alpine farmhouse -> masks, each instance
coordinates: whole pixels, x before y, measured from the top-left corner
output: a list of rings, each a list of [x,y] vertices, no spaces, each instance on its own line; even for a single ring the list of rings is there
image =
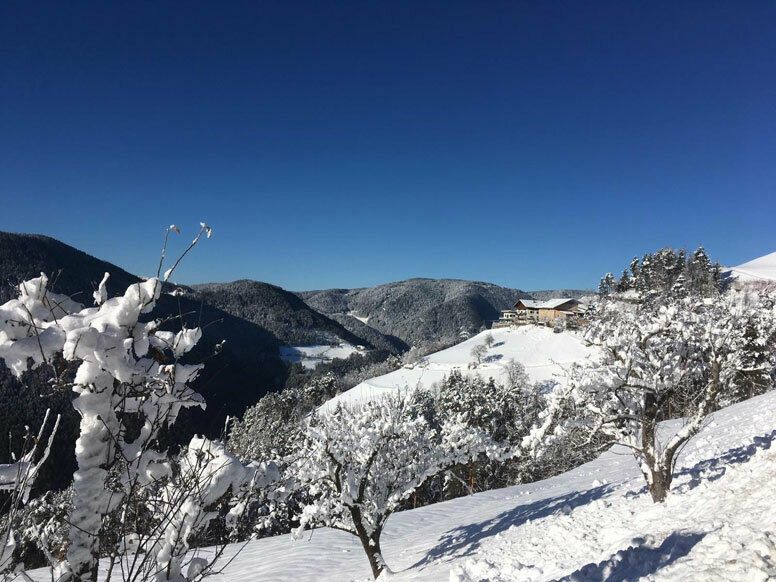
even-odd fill
[[[576,326],[584,323],[583,316],[584,310],[579,300],[568,298],[557,298],[544,301],[540,301],[524,299],[518,300],[512,309],[503,310],[499,319],[493,323],[493,327],[505,327],[530,324],[551,325],[562,322],[567,325]]]

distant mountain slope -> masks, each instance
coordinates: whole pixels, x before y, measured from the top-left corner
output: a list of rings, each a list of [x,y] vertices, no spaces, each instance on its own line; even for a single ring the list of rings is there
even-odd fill
[[[727,274],[738,281],[746,282],[767,281],[776,281],[776,251],[767,255],[752,260],[735,267],[728,269]]]
[[[270,331],[281,343],[294,346],[335,343],[345,341],[354,344],[375,347],[369,339],[346,328],[338,322],[312,309],[297,295],[270,284],[249,280],[239,280],[229,283],[215,283],[192,285],[194,296],[233,315],[244,318]]]
[[[311,307],[330,316],[350,316],[381,332],[395,337],[410,345],[418,345],[430,342],[454,340],[460,336],[462,330],[470,334],[478,332],[484,323],[497,318],[500,310],[510,307],[517,299],[531,297],[527,293],[487,283],[446,279],[411,279],[370,288],[354,289],[333,289],[298,293]]]
[[[350,315],[334,313],[328,315],[331,319],[336,321],[351,332],[362,338],[377,349],[385,350],[394,354],[398,354],[408,350],[410,346],[405,342],[397,337],[383,333],[372,327],[362,320]]]
[[[556,289],[552,290],[545,290],[527,291],[534,299],[542,301],[558,298],[567,298],[578,299],[585,296],[594,295],[596,292],[592,290],[574,289]]]

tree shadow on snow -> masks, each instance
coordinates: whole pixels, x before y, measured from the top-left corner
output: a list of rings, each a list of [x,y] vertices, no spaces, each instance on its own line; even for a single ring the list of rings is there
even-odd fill
[[[439,559],[451,560],[472,555],[476,552],[483,540],[505,531],[513,526],[517,527],[529,520],[539,519],[560,512],[567,513],[575,508],[589,503],[601,497],[612,490],[612,485],[603,485],[581,492],[575,492],[555,497],[542,499],[525,505],[520,505],[502,513],[491,519],[459,526],[446,532],[439,540],[436,546],[429,550],[427,554],[409,568],[422,567]]]
[[[655,573],[660,569],[687,555],[698,542],[704,537],[705,533],[674,532],[664,540],[659,547],[646,546],[643,538],[634,540],[635,545],[618,551],[610,558],[599,563],[585,565],[569,575],[561,578],[558,582],[624,582],[635,581]]]
[[[672,492],[684,493],[695,488],[704,482],[713,482],[725,476],[727,466],[744,463],[750,460],[758,451],[770,449],[771,445],[776,439],[776,430],[766,435],[753,437],[753,442],[748,444],[733,448],[717,456],[701,461],[690,467],[684,468],[674,474],[674,484],[671,489]],[[646,494],[648,490],[646,485],[636,490],[627,491],[625,498],[634,498]],[[680,478],[689,476],[689,481],[679,483]]]
[[[769,434],[754,437],[752,443],[733,448],[718,456],[700,462],[693,466],[681,470],[674,476],[677,478],[689,475],[691,479],[677,488],[680,492],[693,489],[705,481],[715,481],[721,478],[726,473],[726,466],[744,463],[750,460],[758,451],[770,449],[771,445],[776,439],[776,429]]]

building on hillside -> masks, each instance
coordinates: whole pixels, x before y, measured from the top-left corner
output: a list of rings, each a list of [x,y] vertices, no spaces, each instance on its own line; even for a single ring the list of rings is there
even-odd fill
[[[522,299],[517,301],[512,309],[503,310],[499,319],[493,323],[493,327],[504,327],[529,324],[551,325],[560,320],[567,324],[580,325],[584,323],[584,310],[579,300],[568,298],[557,298],[544,301]]]

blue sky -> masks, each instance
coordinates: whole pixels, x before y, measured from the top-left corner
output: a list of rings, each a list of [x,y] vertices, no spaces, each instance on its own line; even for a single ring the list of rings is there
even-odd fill
[[[724,264],[736,264],[776,250],[776,34],[775,2],[230,2],[13,2],[0,5],[0,230],[45,233],[143,275],[154,272],[164,226],[174,221],[192,233],[201,219],[213,224],[214,236],[189,259],[179,275],[183,283],[255,278],[295,289],[362,286],[417,276],[486,280],[525,289],[594,286],[603,271],[622,269],[632,256],[666,246],[693,248],[701,243]]]

